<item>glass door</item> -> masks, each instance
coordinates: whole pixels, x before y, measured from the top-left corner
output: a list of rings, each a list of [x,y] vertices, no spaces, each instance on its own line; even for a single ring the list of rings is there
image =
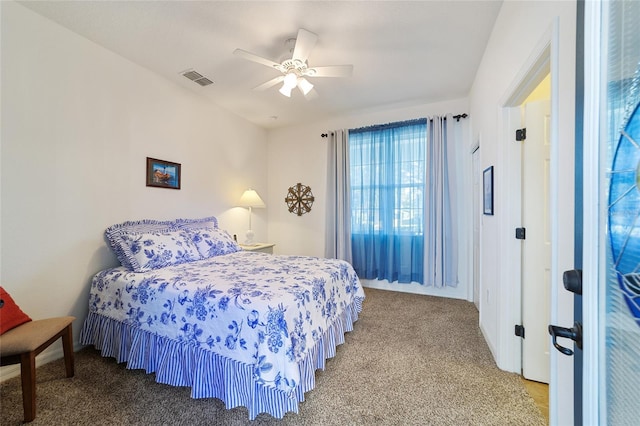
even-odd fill
[[[584,289],[583,297],[584,337],[583,404],[584,424],[603,424],[612,425],[637,424],[640,413],[640,399],[637,394],[640,381],[640,100],[640,33],[637,28],[640,21],[640,1],[618,1],[590,2],[585,3],[585,85],[584,150],[584,252]]]

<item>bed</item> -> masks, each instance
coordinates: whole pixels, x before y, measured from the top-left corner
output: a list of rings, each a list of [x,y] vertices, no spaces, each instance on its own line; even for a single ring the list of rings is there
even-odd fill
[[[191,220],[127,222],[109,227],[104,234],[108,244],[121,262],[120,266],[101,271],[92,279],[89,302],[89,313],[81,331],[81,344],[96,346],[103,356],[126,362],[129,369],[143,369],[148,373],[155,373],[156,382],[177,386],[190,386],[192,398],[219,398],[229,408],[246,406],[251,420],[263,411],[279,419],[289,411],[297,413],[305,393],[315,387],[315,370],[324,369],[325,360],[334,356],[337,345],[344,343],[344,333],[353,330],[365,296],[358,278],[350,264],[339,260],[300,256],[286,256],[243,251],[227,233],[219,228],[215,217]]]

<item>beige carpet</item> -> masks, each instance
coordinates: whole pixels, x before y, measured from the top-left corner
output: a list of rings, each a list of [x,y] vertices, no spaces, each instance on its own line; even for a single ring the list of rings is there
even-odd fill
[[[103,358],[91,347],[76,353],[76,376],[71,379],[65,379],[62,359],[37,368],[37,416],[34,425],[332,425],[546,425],[545,421],[517,375],[504,372],[497,368],[478,327],[478,314],[473,304],[464,301],[366,289],[367,295],[360,318],[337,351],[336,357],[328,361],[326,370],[317,372],[316,388],[307,394],[298,414],[289,413],[281,421],[263,413],[250,423],[245,408],[225,409],[223,403],[217,399],[195,400],[190,398],[190,389],[173,387],[156,383],[152,374],[127,369],[110,358]],[[19,377],[0,384],[2,425],[18,425],[23,418]]]

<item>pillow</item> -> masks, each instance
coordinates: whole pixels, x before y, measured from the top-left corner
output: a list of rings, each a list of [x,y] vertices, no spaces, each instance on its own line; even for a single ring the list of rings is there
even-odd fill
[[[111,226],[105,230],[105,237],[108,244],[122,265],[128,269],[133,270],[134,268],[130,262],[131,252],[125,239],[125,236],[134,233],[164,232],[163,233],[174,231],[174,223],[170,221],[142,220],[140,221],[129,221]]]
[[[133,233],[141,234],[144,233],[168,233],[177,230],[183,230],[187,231],[208,228],[218,229],[218,225],[217,218],[213,216],[199,219],[181,219],[161,221],[148,219],[136,221],[129,221],[111,226],[105,230],[105,238],[107,243],[123,266],[130,270],[138,270],[140,265],[134,260],[132,264],[132,254],[130,248],[130,241],[127,241],[127,236]]]
[[[4,334],[5,332],[22,324],[31,321],[31,318],[20,309],[9,294],[0,285],[0,334]]]
[[[174,229],[194,230],[206,228],[212,228],[217,229],[218,225],[217,218],[212,216],[200,219],[176,219],[173,223]]]
[[[133,272],[146,272],[151,270],[202,259],[195,245],[194,245],[185,231],[168,231],[170,232],[129,233],[122,233],[121,237],[124,243],[122,247]]]
[[[233,253],[242,250],[239,246],[226,231],[216,228],[205,228],[203,229],[193,230],[189,231],[190,238],[197,248],[198,251],[202,258],[206,258]]]

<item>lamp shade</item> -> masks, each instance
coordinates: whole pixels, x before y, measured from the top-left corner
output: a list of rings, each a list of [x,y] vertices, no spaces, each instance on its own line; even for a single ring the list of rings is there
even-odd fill
[[[239,206],[244,207],[261,208],[265,208],[266,206],[264,202],[255,190],[251,189],[247,189],[242,195],[238,204]]]
[[[287,73],[284,79],[284,85],[292,89],[296,86],[298,78],[296,74],[294,72],[290,72],[288,73]]]
[[[291,97],[291,94],[292,88],[287,86],[288,85],[284,84],[283,85],[279,90],[279,92],[283,95],[287,97]]]
[[[299,78],[297,82],[298,87],[302,92],[305,96],[313,89],[314,85],[312,84],[307,80],[303,78]]]

